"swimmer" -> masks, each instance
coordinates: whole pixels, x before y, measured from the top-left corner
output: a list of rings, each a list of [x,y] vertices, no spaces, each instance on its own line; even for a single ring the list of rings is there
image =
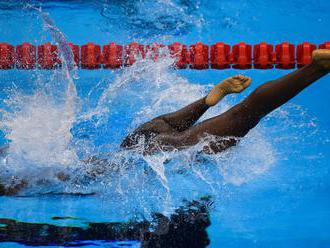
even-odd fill
[[[215,105],[228,94],[239,93],[246,89],[251,83],[251,78],[244,76],[234,76],[224,80],[213,88],[207,96],[175,112],[160,116],[146,123],[139,127],[125,138],[120,147],[126,149],[139,149],[139,141],[144,140],[143,154],[152,154],[162,150],[167,151],[180,150],[194,145],[203,139],[208,135],[212,135],[216,137],[216,141],[213,141],[204,147],[203,151],[207,153],[217,153],[236,145],[239,139],[243,137],[260,122],[262,118],[294,97],[304,89],[322,77],[328,74],[330,70],[330,50],[317,50],[313,52],[312,63],[283,77],[266,83],[260,86],[255,90],[244,100],[224,113],[195,125],[199,118],[211,107]],[[15,178],[9,186],[5,186],[0,183],[0,195],[15,195],[27,186],[27,182]],[[96,177],[104,172],[107,166],[103,166],[108,161],[96,158],[91,158],[83,162],[92,164],[96,166],[91,173],[91,177]],[[66,181],[69,179],[68,175],[60,173],[56,176],[59,180]],[[0,153],[5,154],[8,147],[0,149]]]
[[[217,138],[202,149],[207,153],[217,153],[225,150],[233,146],[262,120],[269,113],[281,106],[294,97],[311,84],[329,73],[330,69],[330,50],[323,49],[314,51],[312,57],[312,62],[308,65],[276,80],[270,81],[260,86],[255,90],[244,100],[224,113],[195,125],[199,118],[211,107],[215,105],[228,94],[239,93],[246,89],[251,84],[251,78],[244,76],[234,76],[226,79],[214,87],[207,96],[175,112],[160,116],[142,125],[126,137],[120,146],[125,149],[131,149],[138,148],[141,141],[143,142],[143,154],[152,154],[158,151],[166,151],[181,150],[194,145],[203,140],[206,136],[211,135]]]

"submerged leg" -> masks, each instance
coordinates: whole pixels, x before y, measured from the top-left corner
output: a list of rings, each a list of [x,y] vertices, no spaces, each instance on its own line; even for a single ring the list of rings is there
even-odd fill
[[[218,116],[205,121],[183,132],[180,136],[172,137],[168,135],[161,135],[157,140],[160,146],[171,146],[179,148],[196,144],[204,137],[208,134],[214,135],[218,137],[242,137],[248,133],[250,129],[256,126],[261,119],[266,115],[291,99],[304,89],[320,78],[326,75],[330,70],[330,50],[318,50],[313,52],[313,62],[310,64],[285,76],[273,81],[264,84],[259,87],[247,97],[244,101],[222,114]],[[227,140],[217,143],[217,152],[236,144],[235,139]]]

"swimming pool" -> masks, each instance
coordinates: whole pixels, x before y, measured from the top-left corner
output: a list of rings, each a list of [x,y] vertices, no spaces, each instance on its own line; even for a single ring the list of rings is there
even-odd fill
[[[204,118],[211,117],[233,105],[262,83],[285,74],[286,70],[172,70],[170,58],[157,61],[143,61],[122,70],[80,70],[67,73],[63,70],[1,70],[0,107],[6,111],[2,116],[0,145],[10,142],[11,149],[6,161],[1,161],[1,180],[9,180],[14,176],[25,177],[32,185],[18,197],[0,197],[0,239],[20,243],[0,243],[0,247],[19,247],[23,244],[49,246],[63,245],[63,241],[81,240],[76,245],[115,247],[120,246],[139,246],[140,228],[131,235],[101,235],[102,223],[133,223],[140,225],[153,219],[156,212],[174,219],[174,211],[189,204],[183,200],[193,201],[210,195],[201,203],[208,207],[206,216],[204,206],[190,206],[203,216],[200,222],[193,222],[192,229],[182,228],[167,239],[210,240],[210,247],[326,247],[330,246],[329,177],[329,93],[328,76],[320,80],[288,104],[268,117],[235,148],[217,156],[199,156],[193,148],[183,152],[145,157],[118,151],[117,147],[127,132],[152,117],[174,110],[204,95],[214,83],[233,74],[242,73],[253,78],[252,87],[241,95],[230,97],[208,112]],[[170,44],[176,41],[186,44],[193,44],[199,41],[209,45],[221,40],[231,45],[243,41],[253,45],[262,41],[277,44],[285,40],[297,44],[307,41],[318,44],[330,39],[329,20],[327,0],[304,2],[300,0],[284,1],[181,1],[6,1],[0,3],[1,40],[13,44],[20,44],[25,41],[38,44],[54,40],[42,16],[46,12],[69,41],[81,45],[91,41],[97,44],[106,44],[110,41],[128,45],[132,40],[146,44],[154,42]],[[119,171],[109,170],[94,178],[90,176],[91,168],[78,163],[79,159],[93,155],[108,157],[121,166]],[[64,169],[73,179],[63,183],[53,175]],[[169,223],[164,230],[153,225],[150,232],[168,234]],[[95,235],[83,235],[80,229],[73,232],[68,227],[81,227]],[[55,228],[60,233],[59,240],[48,234]],[[3,236],[4,230],[15,230],[13,237]],[[188,206],[180,216],[190,216]],[[32,7],[42,7],[42,14]],[[116,226],[119,234],[126,230]],[[207,228],[208,237],[202,232]],[[202,230],[193,229],[195,224]],[[23,238],[17,241],[18,234]]]

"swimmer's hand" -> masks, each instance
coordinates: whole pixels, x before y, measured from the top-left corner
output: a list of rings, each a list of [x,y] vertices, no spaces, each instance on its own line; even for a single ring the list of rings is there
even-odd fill
[[[229,94],[236,93],[240,93],[245,89],[251,84],[252,79],[248,77],[240,75],[230,77],[224,80],[213,88],[206,98],[205,103],[210,106],[214,106],[215,105],[224,97]]]

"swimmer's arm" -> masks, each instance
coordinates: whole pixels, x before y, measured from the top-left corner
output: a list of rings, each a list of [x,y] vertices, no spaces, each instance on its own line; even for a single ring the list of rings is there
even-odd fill
[[[6,186],[0,183],[0,196],[10,196],[18,194],[21,190],[27,187],[28,185],[27,181],[23,180],[20,181],[20,182],[14,185],[12,185]]]
[[[5,145],[5,146],[0,147],[0,157],[6,155],[9,147],[9,145]]]

